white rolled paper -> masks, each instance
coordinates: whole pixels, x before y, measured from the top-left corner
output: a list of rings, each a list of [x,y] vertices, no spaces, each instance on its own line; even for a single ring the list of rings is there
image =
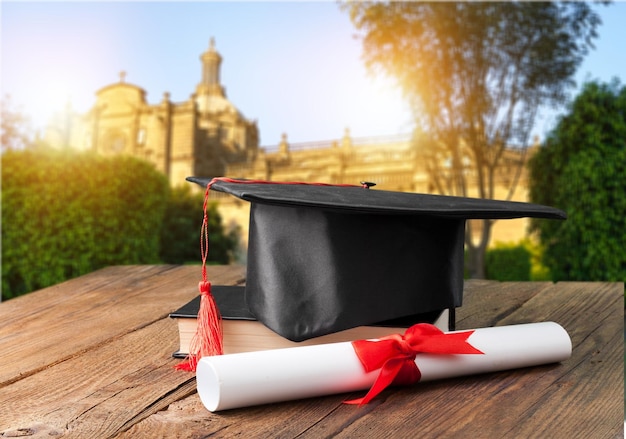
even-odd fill
[[[197,369],[197,389],[202,402],[209,411],[215,411],[369,389],[377,378],[379,370],[366,373],[350,342],[338,343],[205,357],[199,361]],[[452,355],[418,354],[415,361],[421,373],[421,381],[427,381],[560,362],[570,357],[572,348],[570,337],[561,326],[553,322],[536,323],[476,329],[467,341],[485,354],[456,354]]]

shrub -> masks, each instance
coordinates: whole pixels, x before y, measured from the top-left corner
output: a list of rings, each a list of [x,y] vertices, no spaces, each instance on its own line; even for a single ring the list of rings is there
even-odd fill
[[[530,262],[531,264],[530,281],[552,281],[552,275],[549,268],[543,264],[543,255],[544,249],[540,244],[530,240],[523,240],[522,243],[531,254]]]
[[[543,261],[551,269],[553,280],[587,280],[624,281],[626,277],[626,192],[626,175],[624,171],[626,160],[626,88],[616,80],[609,84],[592,82],[586,84],[570,106],[569,111],[548,136],[544,144],[529,162],[531,202],[559,207],[568,213],[568,219],[564,221],[531,220],[532,228],[536,231],[544,249]]]
[[[107,158],[87,153],[36,149],[6,152],[2,157],[2,298],[8,298],[57,283],[112,264],[158,263],[160,233],[168,192],[167,179],[149,164],[134,158],[122,156]]]
[[[200,193],[193,193],[188,185],[173,189],[167,204],[161,236],[161,242],[160,257],[163,262],[177,264],[201,261],[200,244],[200,233],[203,216],[202,208],[204,200],[204,195]],[[226,234],[223,227],[222,221],[215,204],[211,203],[208,207],[209,253],[207,262],[226,264],[233,260],[233,254],[238,244],[238,230],[232,230]]]
[[[530,280],[531,272],[531,252],[524,243],[514,244],[506,244],[498,243],[492,248],[487,250],[486,257],[486,278],[501,281],[526,281]]]

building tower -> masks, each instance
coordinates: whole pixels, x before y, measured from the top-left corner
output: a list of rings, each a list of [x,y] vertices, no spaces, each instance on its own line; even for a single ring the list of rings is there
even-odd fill
[[[220,71],[222,59],[221,55],[215,50],[215,39],[212,37],[210,41],[209,49],[200,56],[202,63],[202,81],[199,87],[202,87],[209,91],[213,91],[216,94],[223,94],[223,90],[220,84]]]
[[[220,81],[220,73],[222,58],[215,48],[215,39],[212,37],[207,51],[203,53],[200,57],[202,64],[202,72],[201,81],[196,88],[196,101],[200,114],[213,113],[224,110],[230,104],[226,99],[226,95],[225,90]]]

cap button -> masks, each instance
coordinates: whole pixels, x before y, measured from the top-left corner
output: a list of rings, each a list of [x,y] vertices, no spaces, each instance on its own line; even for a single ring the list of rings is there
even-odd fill
[[[371,187],[376,186],[376,183],[372,182],[364,181],[362,181],[360,182],[363,188],[368,189]]]

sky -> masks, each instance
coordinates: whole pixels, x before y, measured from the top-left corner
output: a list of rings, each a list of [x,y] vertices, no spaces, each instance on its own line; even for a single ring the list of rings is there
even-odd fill
[[[410,110],[394,80],[368,72],[362,59],[362,45],[347,14],[331,1],[303,2],[202,2],[96,2],[82,1],[60,2],[5,1],[1,1],[0,89],[2,96],[10,95],[12,106],[30,116],[33,130],[42,130],[52,114],[65,108],[68,101],[76,112],[86,112],[94,105],[96,91],[119,80],[119,71],[126,71],[126,81],[146,90],[148,103],[157,104],[168,91],[173,102],[185,102],[195,90],[201,75],[200,55],[207,50],[211,37],[215,38],[216,48],[222,56],[221,81],[231,102],[249,119],[257,120],[261,146],[275,147],[285,132],[290,143],[340,139],[347,127],[354,138],[408,133],[413,129]],[[587,57],[575,77],[579,85],[585,80],[594,79],[607,82],[616,76],[626,85],[626,2],[620,1],[607,6],[593,6],[600,12],[603,21],[594,50]],[[559,111],[544,111],[534,132],[541,137],[557,123]]]

